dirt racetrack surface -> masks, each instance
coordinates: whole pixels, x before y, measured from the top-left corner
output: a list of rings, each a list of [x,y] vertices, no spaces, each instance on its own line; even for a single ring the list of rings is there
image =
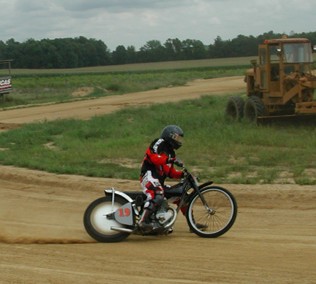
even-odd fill
[[[173,232],[170,236],[152,237],[131,236],[123,242],[112,244],[97,243],[88,236],[83,227],[82,220],[84,210],[91,201],[103,195],[103,189],[113,186],[122,190],[140,190],[138,181],[119,180],[66,175],[59,175],[7,166],[0,166],[1,197],[0,202],[0,283],[316,283],[316,205],[316,191],[314,186],[282,185],[225,185],[236,197],[239,207],[239,211],[236,222],[232,229],[224,235],[216,239],[204,239],[190,233],[184,217],[179,215]],[[203,95],[243,91],[244,85],[241,76],[223,79],[201,80],[193,82],[184,87],[171,88],[93,100],[3,111],[0,112],[0,124],[3,129],[8,129],[24,123],[70,117],[86,119],[92,116],[111,112],[127,105],[149,104],[193,98]]]

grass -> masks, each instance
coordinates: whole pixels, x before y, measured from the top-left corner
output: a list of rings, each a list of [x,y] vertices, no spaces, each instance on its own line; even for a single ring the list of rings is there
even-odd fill
[[[209,78],[242,75],[249,64],[248,57],[232,61],[226,60],[204,60],[141,64],[72,69],[56,70],[12,70],[13,77],[12,81],[14,88],[13,92],[5,97],[5,100],[1,102],[1,107],[4,108],[22,106],[31,104],[54,103],[58,103],[81,99],[87,99],[105,96],[155,89],[168,86],[178,86],[183,85],[188,81],[200,78]],[[90,88],[91,92],[83,97],[74,96],[75,91],[83,87]],[[235,63],[245,63],[247,65],[227,65]],[[220,67],[214,64],[224,64]]]
[[[185,130],[185,144],[177,153],[185,161],[187,166],[204,179],[213,179],[218,183],[285,183],[316,184],[315,171],[316,161],[314,147],[316,140],[315,125],[267,125],[255,126],[251,124],[227,122],[223,114],[227,99],[222,97],[204,97],[198,100],[190,100],[178,103],[146,107],[125,109],[113,114],[93,118],[87,122],[73,119],[31,124],[0,134],[0,163],[3,164],[42,170],[50,172],[130,179],[138,179],[140,164],[145,150],[151,140],[159,135],[162,128],[168,124],[178,124]],[[242,75],[249,66],[250,58],[232,58],[230,59],[206,60],[113,66],[60,70],[13,70],[13,78],[14,92],[6,97],[5,101],[1,103],[2,108],[25,106],[32,104],[55,103],[153,89],[168,86],[182,85],[192,79]],[[73,97],[73,92],[83,87],[88,87],[93,91],[83,98]]]
[[[203,179],[213,179],[218,183],[284,183],[295,182],[301,184],[316,184],[315,172],[316,162],[316,155],[314,148],[316,141],[315,125],[302,125],[298,126],[274,125],[256,126],[251,124],[241,123],[228,123],[223,114],[227,98],[206,96],[198,100],[189,100],[178,103],[145,107],[124,109],[116,113],[99,117],[95,117],[88,121],[72,120],[63,120],[25,125],[21,128],[2,133],[0,137],[0,163],[4,164],[43,170],[50,172],[129,179],[137,179],[139,174],[139,167],[145,150],[151,140],[159,135],[162,128],[168,124],[178,124],[185,130],[185,142],[182,148],[178,150],[179,157],[186,162],[187,166],[199,175]]]

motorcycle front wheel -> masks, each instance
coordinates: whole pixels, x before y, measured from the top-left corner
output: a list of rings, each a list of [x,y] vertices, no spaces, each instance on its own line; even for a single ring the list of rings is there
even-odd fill
[[[97,199],[90,204],[85,211],[83,220],[84,226],[88,234],[94,239],[99,242],[118,242],[123,240],[128,237],[130,233],[126,232],[122,232],[116,231],[111,229],[111,227],[116,227],[121,228],[125,226],[106,216],[114,212],[128,201],[119,196],[115,196],[115,200],[112,205],[112,196],[106,196]]]
[[[201,189],[201,194],[205,202],[204,204],[199,194],[195,194],[190,201],[188,207],[186,214],[187,222],[192,232],[201,237],[208,238],[215,238],[220,236],[227,232],[233,225],[236,219],[237,213],[237,203],[233,195],[228,190],[218,186],[209,186]]]

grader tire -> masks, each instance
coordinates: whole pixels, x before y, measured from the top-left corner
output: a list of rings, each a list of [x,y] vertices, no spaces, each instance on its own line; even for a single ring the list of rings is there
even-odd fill
[[[229,98],[226,106],[226,117],[231,120],[234,121],[240,121],[243,117],[244,101],[241,97],[237,96],[234,96]]]
[[[253,123],[257,123],[258,117],[264,116],[265,114],[265,107],[262,101],[259,97],[255,96],[250,96],[245,103],[244,108],[244,116],[247,121]]]

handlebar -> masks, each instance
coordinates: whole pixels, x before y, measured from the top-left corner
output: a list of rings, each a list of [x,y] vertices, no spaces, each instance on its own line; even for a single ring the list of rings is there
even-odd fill
[[[181,160],[177,159],[176,160],[175,159],[173,163],[178,166],[184,168],[184,164]]]

